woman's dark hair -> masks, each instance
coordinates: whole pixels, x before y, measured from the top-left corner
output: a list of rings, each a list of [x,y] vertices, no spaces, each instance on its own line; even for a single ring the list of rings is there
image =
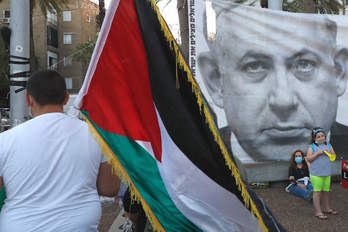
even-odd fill
[[[28,80],[27,84],[27,88],[28,94],[32,96],[38,104],[42,106],[47,105],[60,105],[64,104],[66,93],[66,84],[64,79],[58,72],[51,70],[41,71],[36,73]]]
[[[303,164],[305,169],[308,169],[308,166],[306,161],[305,160],[305,156],[303,151],[299,149],[295,151],[294,151],[291,156],[290,162],[290,166],[294,168],[296,168],[297,163],[295,161],[295,154],[298,152],[300,152],[303,160],[302,159],[302,164]]]
[[[312,129],[312,139],[311,143],[313,143],[318,146],[318,145],[315,141],[316,135],[319,133],[323,133],[325,136],[326,139],[326,133],[324,129],[320,127],[316,127]],[[324,144],[327,144],[326,140]]]

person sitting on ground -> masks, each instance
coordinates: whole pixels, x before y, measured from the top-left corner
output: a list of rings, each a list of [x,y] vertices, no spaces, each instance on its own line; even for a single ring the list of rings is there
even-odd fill
[[[300,197],[306,200],[311,200],[312,198],[313,190],[312,185],[309,178],[309,172],[307,163],[303,153],[302,150],[296,150],[292,155],[290,160],[289,175],[290,184],[289,185],[286,189],[286,191],[298,197]]]
[[[335,156],[335,152],[331,144],[327,143],[326,134],[323,128],[317,127],[312,130],[312,142],[311,146],[307,149],[307,159],[310,163],[310,178],[313,185],[313,203],[315,211],[315,216],[320,219],[327,219],[327,216],[323,213],[329,214],[336,215],[337,211],[334,210],[330,207],[329,198],[331,175],[331,166],[329,156],[325,153],[329,153]],[[322,209],[321,206],[321,201],[322,203]]]

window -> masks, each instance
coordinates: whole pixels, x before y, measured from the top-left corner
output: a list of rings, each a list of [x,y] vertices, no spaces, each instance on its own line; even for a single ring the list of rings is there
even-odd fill
[[[51,11],[47,11],[47,22],[51,23],[55,25],[59,24],[57,22],[57,12],[53,9],[51,13]]]
[[[66,56],[68,57],[64,57],[63,62],[64,60],[64,67],[69,66],[73,65],[72,64],[72,57],[70,56]]]
[[[64,22],[68,22],[72,21],[72,18],[71,11],[63,11],[63,20]]]
[[[49,69],[53,70],[57,70],[57,59],[53,57],[49,57],[48,60],[49,58],[48,67]]]
[[[55,29],[49,26],[47,26],[47,44],[56,48],[58,48],[58,31]]]
[[[48,51],[47,54],[48,65],[48,69],[55,70],[57,70],[57,64],[58,58],[58,54],[53,52]]]
[[[8,23],[10,23],[10,10],[3,10],[3,16],[2,23],[10,24]]]
[[[72,34],[70,33],[64,33],[63,36],[63,43],[66,44],[72,44]]]
[[[91,23],[92,21],[92,16],[88,15],[87,20],[88,23]]]
[[[66,86],[67,89],[72,89],[72,78],[65,78]]]
[[[3,13],[3,18],[10,18],[10,10],[4,10]]]

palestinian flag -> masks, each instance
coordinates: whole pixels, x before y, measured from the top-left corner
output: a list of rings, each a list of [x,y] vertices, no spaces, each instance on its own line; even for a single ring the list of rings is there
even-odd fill
[[[89,124],[91,129],[116,171],[124,181],[130,185],[132,194],[140,201],[154,229],[158,231],[268,231],[277,231],[277,225],[273,219],[269,222],[264,209],[260,210],[246,188],[219,135],[196,83],[154,1],[142,0],[114,0],[109,7],[85,80],[76,103]]]

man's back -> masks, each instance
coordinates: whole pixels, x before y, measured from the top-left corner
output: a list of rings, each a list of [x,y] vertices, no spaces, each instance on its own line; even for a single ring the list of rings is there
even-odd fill
[[[72,118],[61,113],[45,113],[0,135],[0,175],[6,188],[7,199],[0,215],[0,231],[96,231],[101,212],[100,204],[96,187],[96,182],[100,164],[103,158],[100,149],[88,132],[87,124],[77,119]]]

